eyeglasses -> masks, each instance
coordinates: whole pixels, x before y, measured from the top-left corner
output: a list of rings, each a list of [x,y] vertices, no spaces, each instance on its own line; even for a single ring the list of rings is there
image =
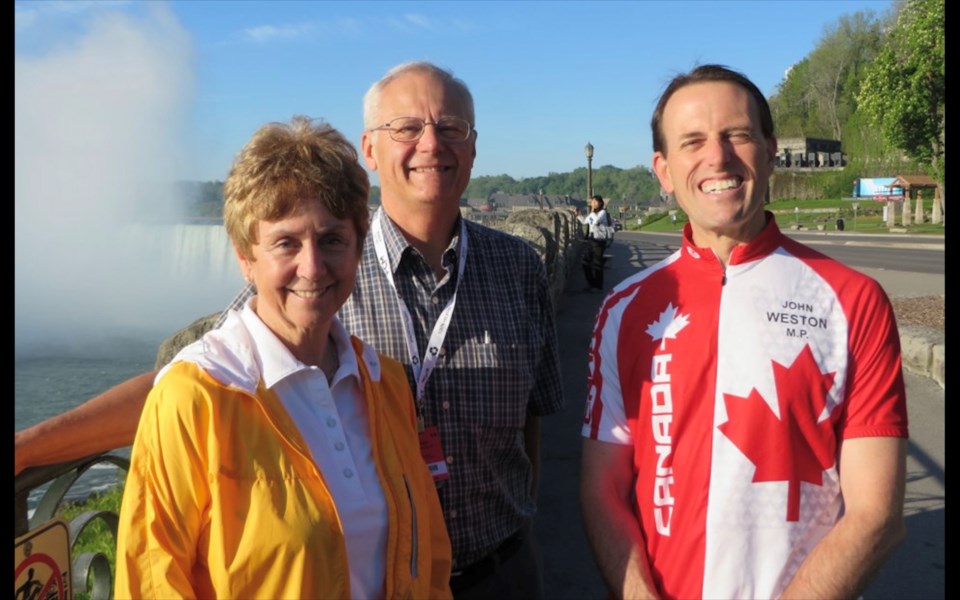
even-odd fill
[[[416,117],[398,117],[385,124],[371,129],[371,131],[386,130],[392,140],[404,143],[417,142],[422,136],[426,125],[434,125],[437,136],[442,140],[449,142],[462,142],[467,140],[473,130],[471,125],[467,120],[455,117],[442,117],[436,121],[432,122]]]

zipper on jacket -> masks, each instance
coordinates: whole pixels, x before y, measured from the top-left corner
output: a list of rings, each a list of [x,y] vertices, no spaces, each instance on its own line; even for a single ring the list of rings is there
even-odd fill
[[[407,476],[404,473],[403,478],[407,493],[411,509],[412,526],[411,545],[411,562],[410,566],[411,576],[415,579],[418,575],[418,539],[417,516],[416,506]]]

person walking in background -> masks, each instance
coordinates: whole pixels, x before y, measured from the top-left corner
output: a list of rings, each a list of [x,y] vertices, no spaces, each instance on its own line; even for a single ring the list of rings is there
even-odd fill
[[[477,142],[473,98],[466,84],[432,63],[414,62],[396,66],[370,88],[364,99],[364,129],[361,145],[365,164],[379,175],[382,205],[372,218],[355,287],[339,314],[347,331],[403,363],[416,403],[423,455],[434,475],[452,547],[453,563],[450,584],[456,598],[541,598],[542,571],[533,531],[539,469],[540,417],[559,411],[563,403],[554,310],[544,266],[532,247],[518,238],[461,218],[459,201],[470,179]],[[130,444],[154,373],[146,373],[114,387],[70,411],[15,434],[15,469],[78,458]],[[241,307],[252,288],[236,299]]]
[[[604,252],[611,242],[613,233],[612,220],[604,207],[604,199],[599,195],[595,195],[590,198],[591,210],[587,215],[583,215],[578,207],[575,211],[576,217],[580,223],[587,225],[587,231],[584,241],[585,246],[582,261],[585,278],[588,284],[584,291],[595,292],[603,292],[604,260]]]
[[[854,598],[861,594],[905,534],[903,511],[908,423],[897,326],[888,297],[874,280],[783,235],[763,204],[778,148],[769,106],[758,88],[742,74],[719,65],[705,65],[674,78],[662,93],[653,116],[654,170],[664,190],[673,194],[688,217],[680,251],[613,287],[597,315],[589,356],[589,391],[582,430],[581,503],[586,530],[603,577],[615,598]]]
[[[354,147],[331,126],[298,115],[288,123],[271,123],[259,128],[236,158],[224,186],[224,223],[245,278],[259,291],[238,310],[230,310],[224,324],[181,350],[161,372],[146,401],[133,445],[119,519],[115,592],[117,598],[217,597],[222,598],[340,598],[449,597],[450,545],[435,487],[419,450],[415,406],[401,365],[347,334],[335,315],[353,289],[369,221],[367,203],[369,184]]]

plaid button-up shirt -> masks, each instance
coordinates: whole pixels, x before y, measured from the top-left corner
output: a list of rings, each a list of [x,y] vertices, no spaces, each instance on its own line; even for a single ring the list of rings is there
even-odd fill
[[[554,314],[544,267],[533,249],[521,239],[466,220],[468,243],[467,258],[451,321],[435,367],[427,380],[422,415],[426,426],[437,425],[450,476],[438,490],[452,544],[455,571],[483,557],[532,519],[537,508],[529,493],[532,481],[532,465],[525,451],[524,430],[527,415],[545,416],[559,410],[563,402]],[[379,267],[371,235],[365,242],[355,290],[340,311],[340,318],[349,332],[404,364],[414,395],[416,387],[397,300],[398,293],[412,317],[421,358],[437,319],[457,288],[459,232],[442,255],[447,274],[438,284],[431,268],[381,211],[381,226],[397,293]],[[250,287],[230,307],[253,293]]]

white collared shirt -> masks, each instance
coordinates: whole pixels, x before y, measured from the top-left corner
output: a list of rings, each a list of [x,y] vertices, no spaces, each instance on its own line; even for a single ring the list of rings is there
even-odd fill
[[[253,310],[255,297],[248,300],[240,315],[253,340],[264,384],[275,391],[299,429],[335,502],[345,537],[349,563],[351,596],[355,598],[382,598],[384,591],[388,518],[386,502],[376,469],[372,448],[366,403],[362,395],[357,359],[346,331],[338,319],[333,318],[330,334],[337,348],[339,365],[330,385],[320,366],[306,365],[297,359],[263,323]]]

